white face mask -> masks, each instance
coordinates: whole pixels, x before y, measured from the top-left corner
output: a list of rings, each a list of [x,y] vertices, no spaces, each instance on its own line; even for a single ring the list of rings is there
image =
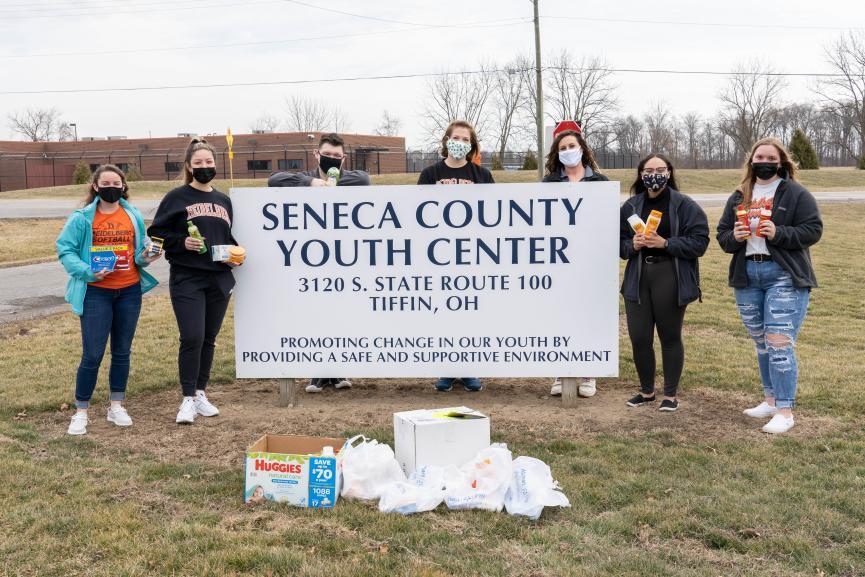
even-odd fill
[[[567,167],[574,167],[581,163],[582,155],[582,149],[578,147],[570,149],[559,151],[559,159],[562,164]]]
[[[453,139],[447,141],[447,149],[451,157],[457,160],[462,160],[471,150],[472,146],[470,143]]]

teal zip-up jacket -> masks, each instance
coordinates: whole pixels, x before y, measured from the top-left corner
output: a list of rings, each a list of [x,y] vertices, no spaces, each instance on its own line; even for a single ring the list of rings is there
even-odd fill
[[[92,225],[99,200],[97,197],[93,202],[81,209],[74,211],[67,220],[56,242],[57,251],[60,262],[69,275],[65,300],[71,304],[73,312],[80,317],[83,313],[83,305],[88,283],[97,281],[90,267],[90,254],[92,243]],[[143,219],[139,211],[125,200],[121,199],[120,204],[129,217],[135,230],[135,262],[139,269],[142,294],[157,286],[158,281],[143,269],[149,264],[144,260],[145,244],[145,228]]]

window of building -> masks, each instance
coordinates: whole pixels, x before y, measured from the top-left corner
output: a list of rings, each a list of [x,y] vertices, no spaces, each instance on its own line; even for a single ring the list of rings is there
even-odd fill
[[[272,160],[247,160],[247,171],[267,171],[271,170]]]
[[[278,170],[298,170],[302,169],[303,163],[301,159],[278,159]]]

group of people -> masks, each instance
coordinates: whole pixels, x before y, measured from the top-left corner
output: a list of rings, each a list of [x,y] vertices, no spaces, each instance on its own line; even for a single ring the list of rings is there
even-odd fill
[[[234,284],[233,263],[215,259],[203,246],[202,236],[210,246],[237,244],[231,233],[232,209],[230,198],[210,185],[216,174],[214,148],[203,139],[193,139],[186,150],[183,165],[184,185],[170,191],[163,199],[147,231],[140,213],[130,204],[125,174],[113,164],[95,169],[84,207],[70,215],[57,241],[58,257],[70,276],[66,298],[81,321],[83,351],[76,378],[76,412],[69,425],[68,434],[86,434],[89,406],[109,336],[111,343],[108,421],[126,427],[133,423],[123,404],[129,371],[131,345],[141,307],[141,296],[158,283],[144,268],[162,255],[147,249],[149,237],[163,239],[164,253],[170,264],[169,292],[180,335],[178,367],[182,398],[175,422],[192,424],[197,416],[214,417],[220,412],[205,396],[217,339]],[[717,228],[717,242],[731,256],[729,279],[743,323],[754,342],[764,398],[757,406],[744,410],[747,416],[768,421],[762,429],[770,433],[784,433],[794,426],[793,413],[798,377],[795,343],[807,310],[811,288],[818,286],[808,250],[822,235],[822,223],[815,199],[796,179],[796,166],[783,144],[775,138],[765,138],[755,143],[746,160],[742,182],[728,199]],[[621,287],[640,391],[626,403],[632,408],[656,403],[654,335],[657,329],[662,351],[663,391],[659,411],[673,412],[679,408],[678,388],[684,364],[682,332],[687,305],[701,298],[699,260],[709,246],[709,229],[706,214],[693,199],[679,191],[674,166],[664,155],[655,153],[642,159],[620,213],[620,257],[627,261]],[[441,161],[422,170],[419,185],[494,183],[493,173],[480,165],[478,137],[469,122],[453,121],[441,139]],[[546,160],[544,182],[606,181],[577,123],[565,122],[558,125]],[[328,173],[333,167],[341,171],[336,186],[370,185],[366,172],[345,169],[345,146],[338,134],[324,134],[314,154],[318,167],[306,172],[272,174],[267,183],[271,187],[329,186]],[[118,255],[113,271],[94,272],[90,263],[92,250],[107,246]],[[484,389],[479,378],[447,376],[434,383],[438,391],[449,392],[458,381],[468,392]],[[312,378],[305,391],[319,393],[326,387],[351,388],[348,377]],[[628,220],[637,214],[644,223],[655,210],[662,214],[653,234],[634,229]],[[578,395],[589,398],[596,393],[596,380],[585,378],[579,383]],[[561,395],[561,380],[555,379],[550,395]]]

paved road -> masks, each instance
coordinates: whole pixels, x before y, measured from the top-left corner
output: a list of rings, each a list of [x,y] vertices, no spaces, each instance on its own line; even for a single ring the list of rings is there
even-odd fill
[[[64,301],[66,274],[57,261],[38,264],[0,269],[0,323],[31,318],[69,309]],[[18,201],[0,200],[0,218],[8,218],[66,216],[77,201],[54,201],[38,200]],[[865,191],[857,192],[815,193],[820,203],[865,202]],[[167,290],[168,266],[164,259],[160,259],[148,269],[161,283],[153,293]],[[703,207],[723,206],[727,195],[710,194],[692,195]],[[136,201],[146,218],[150,218],[159,201]],[[7,209],[19,211],[14,216],[5,214]]]
[[[52,313],[71,310],[64,299],[67,276],[58,260],[44,263],[0,269],[0,324],[16,320],[24,320]],[[149,294],[167,291],[168,279],[168,265],[164,259],[160,259],[148,267],[148,271],[160,281],[160,285]]]
[[[80,200],[73,199],[65,200],[23,199],[21,200],[0,200],[0,218],[65,218],[69,213],[80,205]],[[853,191],[851,192],[818,192],[814,193],[820,203],[865,202],[865,191]],[[716,207],[723,206],[727,198],[727,194],[693,194],[692,197],[705,207]],[[144,218],[148,220],[152,219],[158,206],[159,199],[142,199],[134,201],[135,206],[141,211]],[[622,201],[627,197],[623,196]]]

